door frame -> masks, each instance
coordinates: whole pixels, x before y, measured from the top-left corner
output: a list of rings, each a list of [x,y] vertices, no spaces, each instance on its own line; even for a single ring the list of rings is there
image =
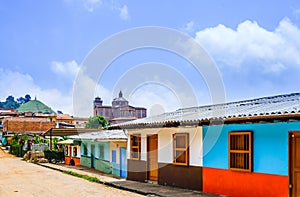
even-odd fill
[[[158,134],[150,134],[148,135],[147,136],[147,156],[146,167],[147,171],[146,176],[147,174],[147,180],[152,181],[158,181]],[[157,142],[157,162],[156,160],[157,164],[157,170],[156,168],[157,174],[157,180],[151,180],[149,174],[150,173],[149,166],[150,162],[149,161],[149,143],[150,137],[153,137],[151,136],[156,136]]]
[[[95,168],[95,145],[93,144],[91,144],[91,168]]]
[[[300,136],[300,131],[298,130],[294,131],[289,131],[288,134],[288,182],[289,180],[288,185],[289,183],[288,188],[289,191],[288,192],[290,197],[292,197],[292,187],[289,186],[292,184],[293,184],[293,175],[292,170],[293,172],[292,165],[293,165],[292,162],[292,155],[293,151],[292,142],[293,135],[296,134]]]
[[[126,153],[127,152],[125,147],[120,147],[120,177],[125,178],[127,177],[127,167],[126,162],[127,158]],[[122,162],[122,157],[123,157],[125,156],[125,162]],[[123,153],[124,154],[124,150],[125,151],[125,155],[124,156],[123,154],[122,156],[122,151]],[[124,176],[121,175],[124,173]]]

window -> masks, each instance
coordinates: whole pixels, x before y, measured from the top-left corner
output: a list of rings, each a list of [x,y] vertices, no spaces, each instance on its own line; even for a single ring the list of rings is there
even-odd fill
[[[66,146],[65,149],[65,155],[68,156],[68,146]]]
[[[85,144],[83,144],[83,149],[84,147],[83,151],[83,155],[87,155],[87,145]]]
[[[173,163],[179,165],[189,165],[189,134],[187,133],[176,133],[178,134],[173,134]]]
[[[247,131],[243,132],[229,132],[228,138],[229,152],[229,169],[234,170],[251,172],[252,170],[252,132],[250,131]]]
[[[77,155],[77,147],[73,147],[73,156],[76,157]]]
[[[130,143],[131,159],[135,160],[139,160],[140,159],[141,143],[141,136],[139,135],[131,135],[130,138]]]
[[[112,163],[116,163],[116,150],[112,150]]]
[[[99,159],[104,159],[104,145],[99,145]]]

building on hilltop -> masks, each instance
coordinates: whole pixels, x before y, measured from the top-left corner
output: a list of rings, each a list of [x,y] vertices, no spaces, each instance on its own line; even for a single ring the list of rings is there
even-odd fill
[[[104,106],[102,101],[100,97],[96,97],[94,101],[94,116],[102,116],[106,118],[106,120],[112,124],[115,124],[133,120],[143,118],[145,118],[147,113],[147,109],[142,107],[136,107],[130,106],[128,101],[123,97],[122,91],[119,92],[119,97],[113,99],[112,104],[112,106]]]

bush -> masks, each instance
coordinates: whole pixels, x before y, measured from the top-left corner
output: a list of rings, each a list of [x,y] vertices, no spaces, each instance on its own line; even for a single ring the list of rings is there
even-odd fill
[[[17,156],[18,157],[23,157],[26,152],[26,150],[25,152],[22,148],[22,145],[18,143],[12,143],[10,149],[10,153]]]
[[[57,162],[65,161],[64,160],[64,152],[62,151],[57,151],[45,150],[44,152],[46,160],[47,158],[49,162],[53,161],[53,160]]]

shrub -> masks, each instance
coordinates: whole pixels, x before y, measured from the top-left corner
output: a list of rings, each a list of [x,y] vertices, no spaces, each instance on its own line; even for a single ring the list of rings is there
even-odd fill
[[[64,152],[62,151],[57,151],[45,150],[44,152],[46,160],[47,158],[49,162],[55,160],[56,162],[60,161],[64,161]]]

